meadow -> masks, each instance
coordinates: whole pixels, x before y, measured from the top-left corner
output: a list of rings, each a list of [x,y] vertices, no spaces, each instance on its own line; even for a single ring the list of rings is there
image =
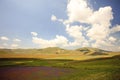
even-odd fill
[[[28,50],[20,49],[13,50],[7,49],[1,49],[0,52],[0,80],[120,80],[120,52],[110,52],[98,49],[92,48],[85,48],[74,50],[65,50],[57,48],[49,48],[45,49],[26,49]]]
[[[49,59],[35,59],[31,58],[27,59],[23,58],[6,58],[8,59],[2,58],[0,60],[0,76],[1,80],[35,80],[120,80],[120,56],[113,56],[115,57],[107,58],[102,58],[87,60],[82,61],[78,60],[69,60]]]

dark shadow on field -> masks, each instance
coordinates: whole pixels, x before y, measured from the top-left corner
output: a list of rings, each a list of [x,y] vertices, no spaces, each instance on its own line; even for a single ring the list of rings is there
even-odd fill
[[[36,58],[0,58],[0,61],[4,61],[11,60],[9,61],[18,60],[42,60],[49,61],[47,60],[52,61],[72,61],[74,60],[66,59],[48,59]]]
[[[0,67],[4,67],[15,66],[55,66],[53,67],[57,66],[55,65],[60,66],[56,64],[62,64],[73,61],[73,60],[59,59],[42,59],[38,58],[40,59],[34,58],[0,58],[0,64],[1,62]]]
[[[109,55],[105,52],[106,53],[97,52],[93,52],[95,53],[89,54],[93,56],[100,55]]]
[[[49,59],[35,58],[0,58],[0,63],[4,62],[3,63],[8,61],[8,64],[9,65],[2,65],[0,64],[0,66],[20,66],[21,64],[21,66],[25,64],[26,63],[21,63],[16,65],[14,64],[10,65],[9,61],[10,62],[14,61],[18,62],[16,61],[27,61],[25,62],[29,61],[33,61],[40,62],[38,61],[43,62],[62,62],[60,63],[65,62],[69,62],[67,63],[71,62],[69,63],[75,63],[86,62],[99,61],[113,59],[119,59],[120,61],[120,55],[115,55],[117,56],[109,57],[97,58],[93,59],[83,60],[79,60],[65,59]]]

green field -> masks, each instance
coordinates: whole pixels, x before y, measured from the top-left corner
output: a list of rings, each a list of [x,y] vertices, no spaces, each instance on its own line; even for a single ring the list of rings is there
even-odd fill
[[[67,74],[67,72],[63,72],[61,76],[59,77],[54,76],[54,74],[51,78],[51,76],[47,76],[43,78],[42,77],[42,76],[46,76],[41,73],[35,72],[34,74],[30,74],[31,76],[30,75],[29,77],[32,77],[31,78],[27,80],[120,80],[120,56],[113,56],[115,57],[103,58],[93,59],[81,61],[77,60],[67,60],[61,59],[63,60],[57,59],[53,59],[55,60],[49,59],[40,59],[26,58],[28,59],[24,58],[1,58],[0,61],[0,68],[15,67],[24,67],[22,66],[31,67],[37,67],[35,66],[41,67],[39,66],[46,67],[52,67],[53,69],[56,68],[65,69],[69,71]],[[34,79],[32,76],[34,75],[35,77],[35,75],[39,75],[40,76],[36,78],[38,79]],[[28,76],[26,76],[27,78]]]
[[[50,48],[40,49],[0,49],[0,80],[120,80],[120,52],[115,52],[107,51],[95,48],[89,48],[87,47],[81,48],[74,50],[67,50],[55,47],[51,48],[50,46]]]

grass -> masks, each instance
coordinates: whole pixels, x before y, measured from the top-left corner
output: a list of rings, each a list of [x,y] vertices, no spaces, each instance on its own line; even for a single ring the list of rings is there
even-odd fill
[[[5,67],[22,66],[27,66],[27,67],[31,66],[35,67],[36,66],[44,66],[56,68],[61,68],[61,69],[65,68],[73,71],[69,74],[67,75],[62,75],[61,77],[57,78],[52,78],[52,80],[120,80],[120,56],[113,56],[115,57],[103,58],[93,59],[81,61],[77,60],[66,60],[62,59],[64,60],[58,59],[42,59],[26,58],[28,59],[24,58],[6,58],[8,59],[2,58],[0,60],[0,66],[1,66],[0,68]],[[41,79],[44,80],[51,80],[49,76],[48,78]],[[36,75],[42,76],[42,74],[36,73]],[[34,79],[30,78],[32,79],[30,80],[36,80]]]

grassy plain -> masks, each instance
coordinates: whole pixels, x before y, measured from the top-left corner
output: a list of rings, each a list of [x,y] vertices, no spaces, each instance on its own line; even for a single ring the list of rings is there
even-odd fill
[[[59,50],[57,47],[58,50],[51,50],[51,49],[47,51],[45,50],[39,51],[38,49],[37,51],[35,50],[34,49],[30,51],[31,50],[18,50],[14,50],[10,51],[2,50],[3,53],[0,54],[0,79],[3,80],[120,80],[120,53],[118,52],[108,52],[104,54],[96,55],[97,54],[93,55],[90,54],[96,53],[95,50],[90,51],[91,50],[81,49],[84,51],[88,51],[90,52],[87,54],[82,53],[84,52],[79,52],[79,50],[73,51],[62,50],[62,52],[59,52]],[[99,50],[99,54],[101,51],[102,50]],[[44,54],[41,52],[45,52]],[[49,52],[51,53],[48,53]]]
[[[62,71],[64,72],[60,74],[62,75],[56,76],[58,77],[55,76],[51,78],[51,76],[46,76],[46,78],[44,73],[45,69],[42,73],[38,73],[42,71],[37,70],[39,71],[35,72],[35,70],[33,75],[32,73],[25,77],[26,80],[29,80],[29,78],[30,76],[31,78],[30,80],[49,80],[47,79],[58,80],[120,80],[120,56],[113,56],[115,57],[93,59],[89,60],[82,61],[76,60],[78,61],[74,60],[63,60],[53,59],[55,60],[49,59],[51,60],[47,59],[36,59],[28,58],[30,59],[20,58],[10,58],[6,59],[1,58],[0,61],[1,64],[0,65],[1,67],[0,68],[9,68],[7,67],[12,68],[16,68],[17,66],[17,68],[21,67],[25,66],[23,67],[29,67],[27,68],[31,67],[34,68],[42,66],[43,67],[52,67],[53,69],[53,71],[50,71],[52,69],[48,69],[48,73],[49,71],[51,72],[54,74],[54,68],[56,71],[56,68],[63,69],[69,70],[67,71],[69,72]],[[23,74],[26,75],[26,70],[23,70]],[[37,79],[34,79],[34,78],[36,75],[39,75],[39,77],[37,76]],[[0,70],[0,72],[2,75],[5,71],[2,72]],[[6,75],[5,77],[8,77],[6,78],[10,77]],[[12,80],[17,80],[15,79],[9,79]],[[23,80],[23,78],[22,78],[19,80]],[[59,69],[58,72],[60,75]],[[10,74],[13,76],[11,72]],[[9,74],[8,71],[7,74]],[[48,75],[50,75],[49,72]],[[41,77],[44,76],[44,78]],[[47,75],[47,70],[46,73]],[[2,76],[1,74],[0,76]],[[4,80],[4,78],[2,79]],[[20,78],[20,75],[19,76]]]

